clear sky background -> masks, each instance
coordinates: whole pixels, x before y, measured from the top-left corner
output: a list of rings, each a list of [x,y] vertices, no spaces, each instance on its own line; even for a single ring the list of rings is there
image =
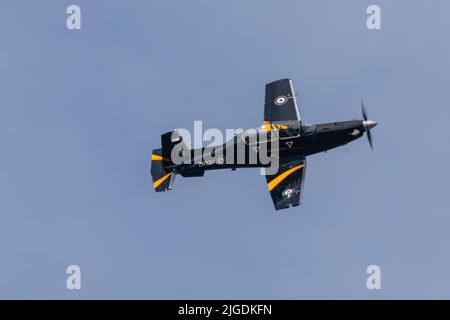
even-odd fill
[[[87,298],[190,299],[207,298],[284,299],[317,298],[450,298],[450,213],[448,209],[450,96],[449,2],[445,0],[425,1],[375,1],[345,0],[337,1],[237,0],[141,1],[107,0],[41,1],[7,0],[0,4],[0,141],[0,298]],[[275,214],[266,184],[258,169],[208,172],[200,179],[177,178],[173,191],[155,194],[149,173],[151,149],[160,148],[160,134],[177,127],[191,129],[195,120],[203,120],[206,127],[224,128],[248,128],[262,124],[265,83],[285,77],[293,79],[303,121],[315,123],[361,118],[360,99],[364,99],[370,117],[380,123],[373,131],[375,148],[372,153],[365,137],[341,148],[309,158],[302,206]],[[67,291],[65,268],[74,263],[82,269],[82,291]],[[77,3],[82,9],[82,31],[66,30],[66,7]],[[369,31],[366,26],[366,9],[371,4],[381,5],[383,30]],[[366,289],[366,267],[372,264],[382,267],[381,291]]]

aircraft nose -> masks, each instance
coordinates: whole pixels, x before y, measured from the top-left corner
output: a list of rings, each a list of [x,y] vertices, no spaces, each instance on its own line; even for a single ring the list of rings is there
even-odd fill
[[[367,121],[363,121],[363,125],[366,130],[368,130],[374,128],[377,124],[377,122],[372,120],[365,120]]]

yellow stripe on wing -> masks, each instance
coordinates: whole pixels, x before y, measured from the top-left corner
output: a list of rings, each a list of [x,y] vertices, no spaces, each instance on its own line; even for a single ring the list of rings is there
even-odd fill
[[[263,125],[262,127],[264,132],[267,132],[271,130],[270,126],[270,122],[266,121],[265,122],[264,120]]]
[[[304,167],[304,163],[300,165],[296,166],[286,171],[279,175],[268,183],[268,187],[269,191],[271,191],[280,183],[287,177],[294,172]]]
[[[288,127],[288,126],[281,124],[275,124],[271,123],[268,121],[264,121],[263,124],[262,128],[264,132],[268,132],[272,130],[283,129],[287,129]]]

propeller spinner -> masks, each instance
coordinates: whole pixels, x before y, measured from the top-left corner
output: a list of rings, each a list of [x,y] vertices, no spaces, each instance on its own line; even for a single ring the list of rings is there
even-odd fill
[[[377,124],[377,122],[372,120],[368,120],[367,113],[365,109],[363,101],[361,101],[362,113],[364,121],[363,120],[363,125],[366,131],[369,144],[372,150],[373,150],[373,143],[372,136],[370,130],[370,129],[374,128]]]

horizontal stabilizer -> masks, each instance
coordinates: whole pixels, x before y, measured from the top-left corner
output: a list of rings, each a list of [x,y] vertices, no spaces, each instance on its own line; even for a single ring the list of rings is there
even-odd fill
[[[165,191],[172,189],[172,185],[175,179],[175,175],[172,171],[168,171],[164,170],[163,164],[164,160],[161,149],[156,149],[152,151],[151,169],[151,173],[153,182],[153,186],[156,192],[160,192]]]

